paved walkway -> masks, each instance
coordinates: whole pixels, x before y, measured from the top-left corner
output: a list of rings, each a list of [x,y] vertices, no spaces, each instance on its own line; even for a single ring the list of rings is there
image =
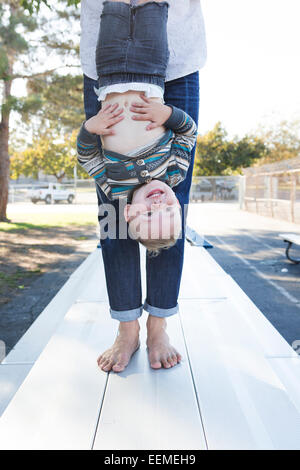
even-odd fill
[[[237,204],[204,203],[206,204],[190,204],[188,219],[189,225],[205,236],[214,246],[210,253],[226,272],[231,275],[286,340],[291,344],[295,341],[300,339],[300,265],[294,265],[285,258],[285,243],[277,235],[282,232],[293,232],[300,233],[300,225],[261,216],[240,210]]]

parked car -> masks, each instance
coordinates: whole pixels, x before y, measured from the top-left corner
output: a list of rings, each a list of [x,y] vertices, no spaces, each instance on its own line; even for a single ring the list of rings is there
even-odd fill
[[[236,187],[236,183],[234,180],[224,179],[218,179],[216,180],[217,194],[217,199],[224,200],[230,199],[234,199],[235,198],[234,191],[233,191]]]
[[[28,195],[30,199],[33,203],[37,203],[39,201],[43,201],[47,204],[56,203],[63,200],[67,201],[70,204],[74,202],[75,196],[75,192],[67,188],[60,184],[54,183],[44,183],[46,184],[41,184],[33,186],[29,191]]]
[[[191,193],[191,201],[197,201],[201,200],[203,202],[206,200],[212,200],[212,191],[213,187],[211,182],[207,179],[205,178],[201,178],[200,182],[194,183],[192,184]]]

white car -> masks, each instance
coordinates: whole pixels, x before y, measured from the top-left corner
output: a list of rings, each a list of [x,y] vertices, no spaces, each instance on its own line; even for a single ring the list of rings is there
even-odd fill
[[[33,203],[37,203],[39,201],[43,201],[47,204],[55,203],[64,200],[70,204],[74,202],[75,197],[75,193],[67,188],[60,184],[54,183],[43,183],[45,184],[40,184],[32,187],[29,191],[28,196]]]

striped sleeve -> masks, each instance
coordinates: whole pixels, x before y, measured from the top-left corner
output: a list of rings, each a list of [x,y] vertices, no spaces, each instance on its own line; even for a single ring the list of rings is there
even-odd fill
[[[102,153],[103,152],[99,149],[97,135],[91,133],[87,131],[83,123],[80,129],[77,139],[77,160],[80,165],[85,169],[90,176],[97,180],[101,178],[102,180],[105,175],[105,168]]]
[[[191,159],[191,153],[197,138],[197,126],[193,119],[186,113],[180,109],[172,106],[172,113],[170,117],[163,126],[168,127],[173,130],[174,136],[171,148],[171,153],[173,157],[173,165],[177,166],[177,168],[182,178],[185,178]]]
[[[174,131],[175,135],[174,143],[180,144],[180,142],[184,142],[184,147],[190,151],[192,150],[196,142],[197,136],[197,126],[192,118],[186,113],[182,110],[172,105],[169,106],[172,108],[172,113],[170,117],[164,124],[165,127],[169,128]]]

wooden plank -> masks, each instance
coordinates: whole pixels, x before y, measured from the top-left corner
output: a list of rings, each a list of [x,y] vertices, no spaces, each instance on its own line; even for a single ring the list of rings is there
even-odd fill
[[[102,258],[101,249],[95,248],[87,257],[77,268],[71,275],[70,278],[77,278],[82,279],[83,275],[84,276],[93,270],[98,264],[102,262]]]
[[[205,289],[206,282],[210,285],[211,300],[214,293],[214,287],[217,283],[219,291],[221,289],[219,296],[219,300],[223,298],[229,298],[240,310],[241,314],[248,323],[250,328],[254,329],[257,336],[260,339],[265,355],[287,357],[295,357],[297,354],[250,299],[231,276],[227,275],[221,268],[214,271],[214,264],[209,268],[207,263],[200,278],[204,279],[201,283],[201,287]],[[186,251],[188,256],[185,260],[184,275],[182,280],[181,293],[180,298],[193,298],[199,291],[199,282],[195,273],[200,271],[199,267],[201,264],[200,258],[208,259],[213,257],[205,250],[205,254],[194,252],[195,248],[189,247]],[[213,272],[219,275],[213,280]],[[206,274],[212,274],[211,278]],[[223,274],[223,277],[218,277]]]
[[[191,298],[203,299],[205,301],[209,299],[214,300],[222,300],[228,297],[228,292],[223,287],[224,276],[228,276],[225,272],[207,252],[206,248],[193,247],[186,241],[185,246],[184,263],[183,268],[181,285],[178,299]],[[146,251],[144,247],[140,245],[140,257],[142,284],[143,298],[146,298]]]
[[[224,299],[229,295],[223,285],[224,283],[224,279],[227,275],[223,270],[207,252],[206,248],[193,247],[186,243],[185,246],[185,254],[180,291],[179,295],[179,299],[186,299],[194,298],[207,300],[208,299]]]
[[[182,300],[181,305],[181,316],[190,360],[209,449],[299,449],[300,415],[287,391],[264,356],[263,348],[244,320],[240,312],[230,300],[203,305],[194,300]]]
[[[194,390],[178,315],[168,318],[168,331],[174,345],[183,355],[184,359],[182,363],[168,370],[163,369],[153,370],[149,365],[145,344],[145,323],[142,319],[141,348],[134,355],[129,365],[123,373],[110,373],[94,445],[94,449],[99,450],[128,449],[206,449],[206,444]]]
[[[98,260],[97,265],[94,265],[92,270],[91,270],[82,277],[82,282],[81,287],[76,296],[76,302],[103,302],[108,301],[108,298],[106,284],[104,269],[102,258]]]
[[[269,363],[275,372],[286,389],[288,393],[291,400],[300,414],[300,392],[299,394],[300,386],[300,356],[293,358],[268,358]],[[298,439],[300,443],[300,435],[298,435]]]
[[[225,279],[227,275],[213,275],[205,274],[205,272],[200,272],[196,273],[188,270],[188,268],[183,270],[182,277],[182,281],[179,294],[179,300],[188,299],[211,300],[223,300],[228,297],[228,293],[225,288]]]
[[[222,300],[227,298],[227,293],[223,286],[224,276],[228,276],[223,270],[207,252],[206,248],[192,247],[187,241],[185,244],[185,255],[183,268],[181,285],[179,295],[179,299],[190,298],[196,298],[205,300],[209,299],[214,300]],[[141,257],[140,259],[143,295],[146,298],[146,250],[141,245],[140,249]]]
[[[9,364],[5,365],[1,364],[0,367],[0,417],[12,399],[18,389],[21,385],[31,369],[34,364]]]
[[[74,272],[68,280],[42,312],[31,326],[3,361],[4,364],[23,363],[34,363],[41,353],[58,326],[60,324],[67,312],[74,302],[81,288],[86,272],[92,272],[99,258],[99,254],[95,249],[86,259]]]
[[[228,297],[238,310],[239,308],[240,314],[247,323],[249,328],[253,331],[260,342],[262,348],[265,356],[293,357],[297,357],[297,354],[263,314],[234,280],[231,276],[227,276],[224,280],[224,288],[228,293]]]
[[[100,352],[109,347],[113,341],[116,334],[117,323],[110,319],[107,303],[79,303],[73,305],[58,329],[50,341],[4,413],[0,421],[0,449],[91,449],[100,407],[107,380],[107,374],[99,370],[96,360]]]
[[[212,274],[224,274],[226,273],[210,254],[211,250],[208,250],[204,248],[191,246],[188,242],[185,243],[184,260],[184,264],[188,266],[190,270],[196,269],[198,272],[200,265],[207,273]]]

